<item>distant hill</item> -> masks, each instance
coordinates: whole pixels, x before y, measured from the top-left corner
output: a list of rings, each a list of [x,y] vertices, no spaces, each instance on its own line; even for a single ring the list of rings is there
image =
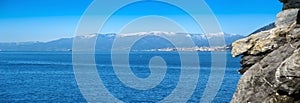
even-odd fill
[[[271,24],[265,26],[257,30],[250,34],[250,35],[253,34],[259,33],[259,32],[268,30],[272,29],[276,27],[275,23],[271,23]]]
[[[158,36],[163,36],[171,38],[179,38],[175,36],[182,35],[187,38],[191,38],[194,42],[196,46],[201,47],[209,47],[208,39],[212,39],[218,37],[224,36],[226,45],[230,45],[233,42],[238,39],[243,38],[243,36],[235,34],[219,33],[212,33],[207,35],[201,34],[187,34],[183,33],[161,32],[138,32],[140,33],[121,34],[117,36],[117,34],[90,34],[82,36],[76,37],[74,37],[83,40],[88,40],[97,37],[97,41],[95,49],[101,51],[106,51],[111,50],[112,46],[113,43],[116,38],[127,38],[145,36],[139,40],[130,48],[115,48],[113,49],[120,50],[128,49],[137,50],[144,50],[174,47],[174,45],[167,40],[163,38],[162,38]],[[62,39],[55,40],[48,42],[37,42],[5,43],[0,43],[0,50],[5,51],[68,51],[72,50],[73,38],[60,38]],[[185,39],[179,39],[175,42],[178,42],[180,44],[184,45],[185,41],[182,41]],[[126,41],[123,42],[126,43]]]

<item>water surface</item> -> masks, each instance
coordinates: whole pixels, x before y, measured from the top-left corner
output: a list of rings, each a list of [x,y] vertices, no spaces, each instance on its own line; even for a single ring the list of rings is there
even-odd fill
[[[71,52],[0,52],[0,101],[3,102],[86,102],[77,86],[72,65],[72,56]],[[126,102],[155,102],[160,100],[169,95],[176,86],[180,72],[180,56],[175,52],[134,52],[130,53],[129,63],[134,74],[140,78],[147,78],[151,73],[149,69],[149,62],[152,57],[159,56],[163,58],[167,65],[167,72],[163,81],[156,87],[146,91],[136,90],[125,85],[116,77],[111,64],[110,53],[102,52],[96,54],[96,65],[100,76],[107,89],[117,98]],[[220,103],[225,103],[230,101],[235,89],[240,76],[237,71],[240,67],[239,62],[240,58],[232,58],[229,52],[227,54],[227,65],[224,80],[218,93],[213,102]],[[198,52],[201,68],[195,68],[190,65],[190,74],[194,71],[200,70],[200,76],[197,87],[188,102],[199,102],[206,86],[211,68],[211,56],[210,52]],[[116,64],[121,67],[127,64]],[[116,55],[123,55],[121,52]]]

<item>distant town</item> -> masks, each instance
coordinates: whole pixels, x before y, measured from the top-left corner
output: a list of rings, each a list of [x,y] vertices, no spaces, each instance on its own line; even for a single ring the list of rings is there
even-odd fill
[[[208,51],[217,52],[226,51],[230,51],[230,47],[229,46],[225,46],[211,47],[201,47],[195,46],[197,47],[187,48],[164,48],[158,49],[144,50],[142,51]]]

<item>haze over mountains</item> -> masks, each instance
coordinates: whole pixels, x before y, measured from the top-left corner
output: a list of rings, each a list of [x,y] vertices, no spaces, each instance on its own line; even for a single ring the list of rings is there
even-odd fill
[[[107,51],[111,50],[113,44],[115,39],[118,38],[125,40],[124,43],[126,42],[126,37],[129,41],[130,39],[128,38],[142,38],[135,42],[135,43],[131,48],[123,47],[118,47],[113,49],[118,50],[123,50],[127,49],[136,50],[145,50],[165,48],[174,48],[175,46],[169,41],[159,36],[161,36],[171,38],[191,38],[197,47],[210,47],[209,44],[208,40],[224,36],[225,41],[225,45],[221,45],[223,46],[228,45],[237,40],[241,38],[243,38],[243,36],[235,34],[230,34],[221,32],[219,33],[213,33],[205,35],[206,34],[191,34],[181,33],[165,32],[161,32],[155,31],[157,32],[142,32],[126,34],[119,34],[121,35],[113,34],[91,34],[80,36],[75,37],[76,39],[85,40],[91,40],[97,38],[95,50],[96,48],[96,51]],[[4,43],[0,43],[0,50],[3,51],[68,51],[72,50],[73,38],[62,38],[60,39],[59,39],[47,42],[26,42]],[[185,45],[186,41],[183,41],[187,39],[178,39],[176,42],[181,45]],[[177,37],[180,36],[182,37]]]

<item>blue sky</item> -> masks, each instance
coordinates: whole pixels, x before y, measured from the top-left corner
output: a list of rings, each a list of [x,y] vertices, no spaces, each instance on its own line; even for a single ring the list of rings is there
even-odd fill
[[[70,37],[74,36],[74,33],[81,16],[93,0],[0,0],[0,42],[15,42],[26,41],[46,41],[53,40],[59,38],[66,37]],[[276,14],[281,11],[282,4],[277,0],[209,0],[205,0],[212,10],[216,16],[219,21],[222,28],[224,32],[230,33],[234,33],[243,35],[247,35],[252,32],[261,27],[270,23],[274,22],[276,18]],[[120,15],[118,17],[133,15],[129,13]],[[141,9],[137,7],[138,8],[130,8],[133,9]],[[169,12],[163,12],[166,13],[171,13]],[[147,7],[151,8],[152,6]]]

